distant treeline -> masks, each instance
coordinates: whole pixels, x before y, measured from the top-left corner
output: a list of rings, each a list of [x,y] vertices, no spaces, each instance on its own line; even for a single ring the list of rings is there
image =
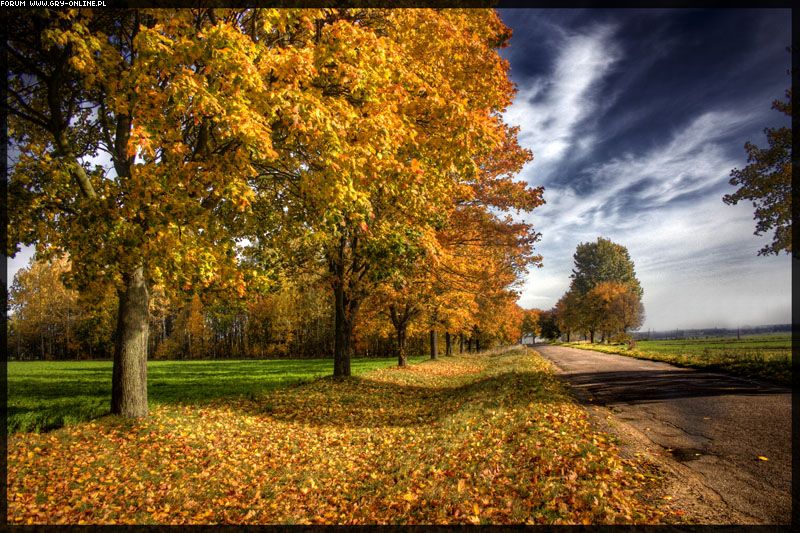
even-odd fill
[[[790,332],[792,331],[792,324],[776,324],[774,325],[750,326],[730,329],[726,328],[684,329],[677,329],[658,331],[652,331],[636,332],[633,335],[636,340],[658,340],[699,338],[718,337],[731,337],[760,334]]]

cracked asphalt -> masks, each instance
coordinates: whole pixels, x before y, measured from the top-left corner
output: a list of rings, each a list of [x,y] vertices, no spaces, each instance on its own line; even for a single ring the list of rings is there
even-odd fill
[[[678,367],[664,363],[559,346],[537,345],[533,348],[553,362],[582,402],[610,410],[616,421],[633,428],[653,445],[647,447],[663,460],[678,465],[673,471],[701,485],[701,492],[712,493],[717,507],[706,521],[732,523],[788,524],[791,520],[791,392],[789,388],[758,381]]]

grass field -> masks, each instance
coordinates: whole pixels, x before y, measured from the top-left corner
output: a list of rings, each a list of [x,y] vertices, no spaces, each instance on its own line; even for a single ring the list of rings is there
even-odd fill
[[[517,348],[425,361],[403,369],[388,367],[343,380],[319,379],[298,386],[263,389],[249,396],[221,397],[202,404],[167,402],[156,405],[147,419],[127,420],[110,416],[45,433],[15,433],[8,437],[8,523],[165,524],[466,524],[652,523],[678,520],[650,467],[637,458],[623,459],[612,436],[594,430],[587,415],[553,373],[551,365],[530,349]],[[215,374],[209,371],[189,388],[216,390]],[[207,365],[207,369],[232,372],[236,366]],[[293,362],[279,361],[270,368],[290,367]]]
[[[615,353],[639,358],[664,361],[683,366],[723,371],[748,377],[759,377],[790,385],[792,380],[791,365],[792,360],[791,341],[791,334],[770,334],[742,337],[738,339],[730,337],[695,339],[661,340],[638,340],[634,349],[630,351],[626,345],[615,345],[593,344],[578,342],[565,345],[609,353]]]
[[[8,362],[8,432],[25,431],[44,431],[92,419],[108,413],[110,405],[112,362],[108,361],[93,361],[87,362],[68,361],[64,362]],[[150,405],[185,403],[198,403],[225,397],[247,396],[332,374],[333,361],[329,359],[311,360],[175,361],[148,361],[148,398]],[[352,361],[352,372],[357,374],[396,364],[396,358],[386,359],[356,359]],[[425,357],[409,358],[412,363],[420,361]]]

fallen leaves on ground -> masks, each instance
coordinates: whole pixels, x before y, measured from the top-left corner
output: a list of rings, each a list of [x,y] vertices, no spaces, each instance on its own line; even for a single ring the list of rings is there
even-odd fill
[[[495,353],[449,357],[402,369],[385,369],[342,381],[328,378],[268,393],[254,399],[181,406],[158,406],[147,420],[133,421],[110,417],[44,434],[18,434],[8,437],[8,513],[10,523],[165,524],[230,523],[332,524],[493,523],[654,523],[663,520],[670,509],[658,508],[640,498],[654,481],[639,462],[621,459],[610,437],[592,430],[585,411],[572,401],[545,361],[530,350],[518,349]]]

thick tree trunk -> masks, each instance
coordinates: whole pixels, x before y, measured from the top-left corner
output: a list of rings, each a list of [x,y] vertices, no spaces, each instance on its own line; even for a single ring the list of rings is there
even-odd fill
[[[464,336],[462,332],[460,335],[459,333],[459,353],[462,354],[463,354],[464,350]]]
[[[335,304],[334,349],[334,377],[346,377],[351,375],[352,333],[352,317],[347,317],[347,304],[342,283],[340,282],[334,286]]]
[[[589,331],[590,335],[590,343],[594,343],[594,330],[591,330]]]
[[[149,328],[149,296],[144,268],[140,266],[125,276],[126,289],[119,293],[119,303],[113,367],[111,412],[126,417],[143,417],[148,415],[147,392],[147,352]]]
[[[438,338],[437,333],[435,329],[430,329],[430,355],[432,360],[437,359],[438,353]]]
[[[453,354],[452,343],[452,338],[448,330],[445,333],[446,348],[446,352],[445,355],[448,356],[452,356]]]
[[[478,338],[476,336],[475,343],[475,349],[476,353],[479,353],[480,351],[480,343]]]

